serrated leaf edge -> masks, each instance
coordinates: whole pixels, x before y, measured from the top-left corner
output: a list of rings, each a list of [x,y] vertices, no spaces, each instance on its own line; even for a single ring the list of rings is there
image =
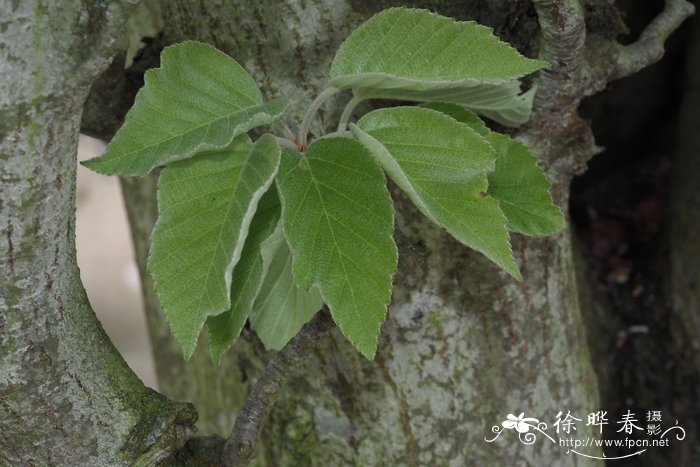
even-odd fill
[[[224,276],[227,287],[230,290],[232,278],[232,272],[236,264],[239,260],[252,219],[257,209],[258,203],[267,190],[269,189],[274,181],[279,170],[279,161],[268,181],[255,191],[242,222],[239,231],[239,237],[230,261],[225,270]],[[196,347],[198,339],[206,322],[206,317],[217,315],[226,311],[231,308],[230,296],[230,292],[227,297],[227,308],[223,310],[212,310],[204,311],[200,326],[195,335],[197,336],[193,342],[184,343],[175,332],[173,328],[166,309],[163,307],[165,318],[169,325],[174,336],[181,346],[186,360],[191,357]],[[153,286],[160,303],[163,303],[158,289],[158,283],[156,275],[150,270],[151,258],[151,249],[148,256],[147,263],[147,269],[153,279]],[[254,152],[255,147],[265,136],[273,136],[265,134],[250,148],[243,165],[245,165]],[[153,244],[156,227],[160,221],[160,215],[151,233],[150,240],[151,244]],[[158,206],[160,206],[160,190],[158,190],[157,195]],[[281,154],[281,151],[275,140],[275,145]]]
[[[419,196],[399,165],[395,161],[388,149],[382,143],[355,124],[350,124],[350,129],[354,136],[366,147],[377,162],[382,167],[423,214],[442,229],[447,230],[430,212]],[[522,276],[514,256],[511,242],[509,240],[507,244],[512,262],[511,266],[497,261],[487,252],[470,245],[466,246],[482,254],[517,280],[522,282]],[[439,114],[448,118],[457,124],[464,127],[491,146],[491,142],[467,125],[458,121],[446,114],[427,108],[422,108],[423,110]],[[483,184],[482,191],[486,193],[488,186],[487,171],[483,175]],[[496,198],[488,196],[496,202],[500,209],[500,203]],[[503,225],[504,230],[508,233],[507,224],[505,221]],[[390,168],[385,167],[384,163],[388,164]],[[502,219],[507,220],[504,214]],[[382,158],[378,160],[380,153]]]
[[[389,236],[393,251],[396,261],[394,265],[393,270],[388,276],[389,281],[391,285],[389,292],[389,297],[384,306],[384,315],[382,320],[376,329],[375,336],[373,341],[374,345],[372,350],[369,354],[360,349],[354,339],[347,335],[336,319],[334,308],[329,302],[324,289],[318,280],[308,284],[301,283],[297,278],[296,270],[297,258],[299,254],[289,241],[286,231],[283,223],[283,233],[292,253],[293,261],[293,279],[297,285],[307,290],[315,286],[320,293],[324,303],[328,306],[334,321],[343,335],[353,346],[357,350],[370,361],[374,360],[378,346],[378,340],[381,333],[381,326],[385,322],[391,300],[393,289],[393,279],[397,271],[398,265],[398,249],[393,236],[395,220],[395,213],[392,201],[391,218],[391,222],[392,228]],[[391,196],[386,184],[386,178],[382,187],[391,201]],[[278,191],[281,205],[284,213],[284,199],[278,186]],[[384,172],[378,163],[374,161],[383,176]],[[306,155],[302,155],[293,150],[300,158],[306,158]],[[352,140],[352,138],[344,138]]]
[[[492,27],[485,26],[472,20],[466,21],[460,21],[453,18],[438,14],[424,8],[392,7],[381,11],[373,16],[353,31],[341,44],[337,52],[331,65],[330,74],[331,78],[330,82],[335,86],[341,89],[353,88],[350,86],[342,87],[342,85],[337,85],[338,81],[345,81],[348,77],[362,75],[369,75],[374,74],[378,76],[393,77],[398,76],[385,73],[359,73],[352,75],[342,75],[332,76],[336,65],[337,58],[345,44],[352,36],[359,33],[364,29],[371,26],[374,22],[378,21],[381,16],[396,10],[421,12],[425,12],[434,17],[448,20],[455,24],[467,24],[475,26],[478,29],[487,31],[492,38],[504,45],[509,49],[533,65],[533,70],[519,75],[499,80],[483,80],[471,79],[471,82],[485,84],[501,84],[527,75],[550,66],[548,62],[542,60],[529,58],[523,55],[509,43],[501,40],[495,35]],[[416,82],[432,82],[429,80],[416,80]],[[445,80],[444,83],[460,81],[449,81]],[[461,81],[469,83],[469,79]]]
[[[234,128],[231,132],[229,140],[221,144],[213,144],[209,141],[203,140],[191,150],[180,156],[172,156],[160,164],[161,166],[174,162],[191,158],[202,152],[225,149],[237,136],[245,133],[254,128],[271,123],[283,113],[286,107],[286,99],[278,98],[256,106],[252,107],[218,118],[189,130],[181,135],[176,136],[122,155],[117,157],[112,156],[109,161],[120,160],[131,157],[135,154],[183,136],[226,119],[232,119],[237,116],[253,111],[249,117]],[[126,172],[119,172],[111,169],[105,170],[100,168],[108,154],[109,144],[106,151],[100,156],[80,163],[93,171],[107,175],[134,176],[144,176],[157,166],[153,166],[145,172],[134,170]],[[130,120],[128,113],[125,122],[115,135],[115,139]],[[269,113],[265,110],[272,108],[275,113]]]

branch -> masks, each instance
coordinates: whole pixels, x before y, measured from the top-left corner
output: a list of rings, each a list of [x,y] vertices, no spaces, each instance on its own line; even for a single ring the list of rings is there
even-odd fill
[[[532,0],[538,16],[542,39],[539,57],[551,65],[540,72],[535,83],[538,87],[533,104],[533,114],[521,136],[536,152],[552,180],[559,180],[558,185],[568,190],[568,181],[572,175],[578,171],[582,161],[589,159],[595,153],[595,145],[590,127],[578,117],[578,106],[584,94],[585,80],[586,25],[584,12],[580,0]]]
[[[296,336],[286,344],[284,348],[273,356],[266,366],[262,375],[256,383],[240,411],[233,428],[224,448],[224,463],[229,466],[239,466],[246,465],[255,457],[263,423],[275,401],[278,390],[287,379],[300,365],[317,345],[320,339],[329,333],[333,326],[333,322],[326,306],[310,321],[306,324]]]
[[[673,32],[681,25],[683,21],[695,12],[695,7],[686,0],[666,0],[664,9],[644,30],[637,41],[627,46],[615,44],[614,63],[608,81],[625,77],[635,73],[661,59],[664,53],[664,43]]]
[[[581,64],[582,52],[584,48],[586,34],[584,12],[579,0],[533,0],[543,38],[543,44],[540,57],[550,63],[551,67],[546,70],[550,73],[556,74],[565,73],[570,74],[580,68]]]

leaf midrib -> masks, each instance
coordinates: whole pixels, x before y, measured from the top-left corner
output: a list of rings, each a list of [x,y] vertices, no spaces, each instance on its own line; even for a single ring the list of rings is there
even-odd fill
[[[186,136],[205,128],[209,130],[214,124],[226,119],[230,119],[239,114],[243,114],[256,108],[261,109],[259,112],[251,112],[250,117],[241,123],[247,122],[260,115],[266,114],[272,116],[264,110],[265,104],[255,106],[243,109],[221,116],[197,126],[184,132],[145,146],[142,146],[137,149],[112,156],[111,161],[119,161],[131,156],[142,153],[178,139],[182,140]],[[207,142],[205,137],[193,148],[185,154],[190,154],[198,148],[208,145],[216,149],[217,146]]]
[[[344,274],[344,282],[348,284],[353,300],[353,306],[357,319],[361,321],[361,317],[357,305],[357,300],[354,289],[350,280],[345,263],[345,258],[339,247],[332,224],[330,220],[330,216],[326,207],[320,190],[314,174],[313,168],[311,164],[311,160],[308,160],[308,164],[310,177],[319,198],[324,216],[325,216],[328,227],[335,246],[335,249],[342,265]]]

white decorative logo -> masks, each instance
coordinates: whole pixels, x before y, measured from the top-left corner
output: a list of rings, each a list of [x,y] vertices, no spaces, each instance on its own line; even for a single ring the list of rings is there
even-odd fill
[[[566,448],[566,454],[573,454],[587,458],[611,460],[627,458],[640,455],[652,447],[669,447],[669,439],[667,435],[673,432],[677,441],[682,441],[686,435],[685,430],[679,425],[677,419],[674,425],[663,430],[661,424],[662,416],[660,411],[648,411],[646,417],[646,427],[642,427],[643,423],[639,421],[631,410],[627,410],[616,423],[621,427],[615,432],[624,434],[624,438],[606,439],[596,436],[595,431],[592,436],[572,436],[578,433],[577,422],[584,422],[569,411],[563,416],[563,411],[559,411],[552,426],[552,430],[556,430],[556,439],[551,435],[547,433],[548,424],[536,418],[525,417],[525,412],[521,412],[518,416],[510,413],[500,425],[494,425],[491,430],[496,435],[491,438],[484,438],[486,442],[493,443],[506,431],[516,431],[520,442],[525,445],[531,445],[536,442],[540,433],[553,444]],[[597,434],[602,435],[604,426],[609,424],[606,410],[588,414],[585,426],[598,430]],[[612,457],[598,454],[607,447],[624,448],[633,451],[628,454]],[[597,448],[595,454],[587,454],[578,450],[582,448]]]

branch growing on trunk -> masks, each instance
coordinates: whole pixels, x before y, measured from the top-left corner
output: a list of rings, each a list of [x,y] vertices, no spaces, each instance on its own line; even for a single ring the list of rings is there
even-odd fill
[[[664,54],[664,43],[668,38],[683,22],[687,18],[695,13],[695,7],[686,0],[666,0],[664,10],[653,20],[646,27],[637,41],[626,46],[615,44],[616,48],[614,56],[615,62],[611,68],[612,72],[609,77],[609,81],[625,77],[635,73],[661,59]]]
[[[550,88],[561,91],[561,83],[567,83],[572,96],[577,96],[583,52],[585,46],[586,30],[583,8],[578,0],[532,0],[537,12],[543,40],[540,58],[550,63],[550,67],[542,72],[543,78],[540,83],[541,91],[550,91]],[[552,82],[547,80],[547,76]]]
[[[550,63],[550,67],[541,71],[536,83],[538,89],[533,105],[533,115],[521,136],[540,155],[540,160],[554,183],[553,192],[555,198],[568,191],[568,182],[597,151],[590,126],[578,116],[578,106],[583,96],[586,37],[585,15],[580,0],[532,0],[538,16],[542,39],[539,57]]]
[[[623,45],[614,40],[597,36],[591,37],[587,44],[587,52],[585,72],[586,85],[584,89],[585,95],[592,95],[602,90],[612,81],[629,76],[655,63],[661,59],[664,53],[664,45],[669,36],[690,16],[695,13],[695,7],[686,0],[666,0],[664,10],[649,23],[634,43],[627,45]]]
[[[265,368],[263,373],[253,388],[240,411],[230,435],[224,447],[224,463],[229,466],[237,466],[246,465],[255,457],[263,423],[275,401],[279,389],[286,380],[300,365],[317,345],[319,340],[330,332],[333,327],[333,322],[326,306],[310,321],[306,324],[298,334],[280,351],[273,356]]]
[[[625,46],[613,40],[592,34],[587,36],[584,11],[580,0],[532,0],[537,12],[543,40],[540,57],[551,64],[550,68],[542,71],[537,82],[538,92],[535,98],[533,116],[523,137],[541,153],[557,154],[555,159],[542,161],[553,179],[566,181],[573,175],[582,171],[589,159],[599,152],[588,124],[578,116],[578,106],[583,97],[592,95],[604,89],[609,82],[635,73],[659,60],[663,55],[665,41],[695,9],[687,0],[666,0],[665,8],[645,29],[635,43]],[[569,141],[572,150],[567,157],[560,156],[567,152],[560,149],[552,152],[551,141]],[[546,139],[537,138],[537,135],[549,135]]]

